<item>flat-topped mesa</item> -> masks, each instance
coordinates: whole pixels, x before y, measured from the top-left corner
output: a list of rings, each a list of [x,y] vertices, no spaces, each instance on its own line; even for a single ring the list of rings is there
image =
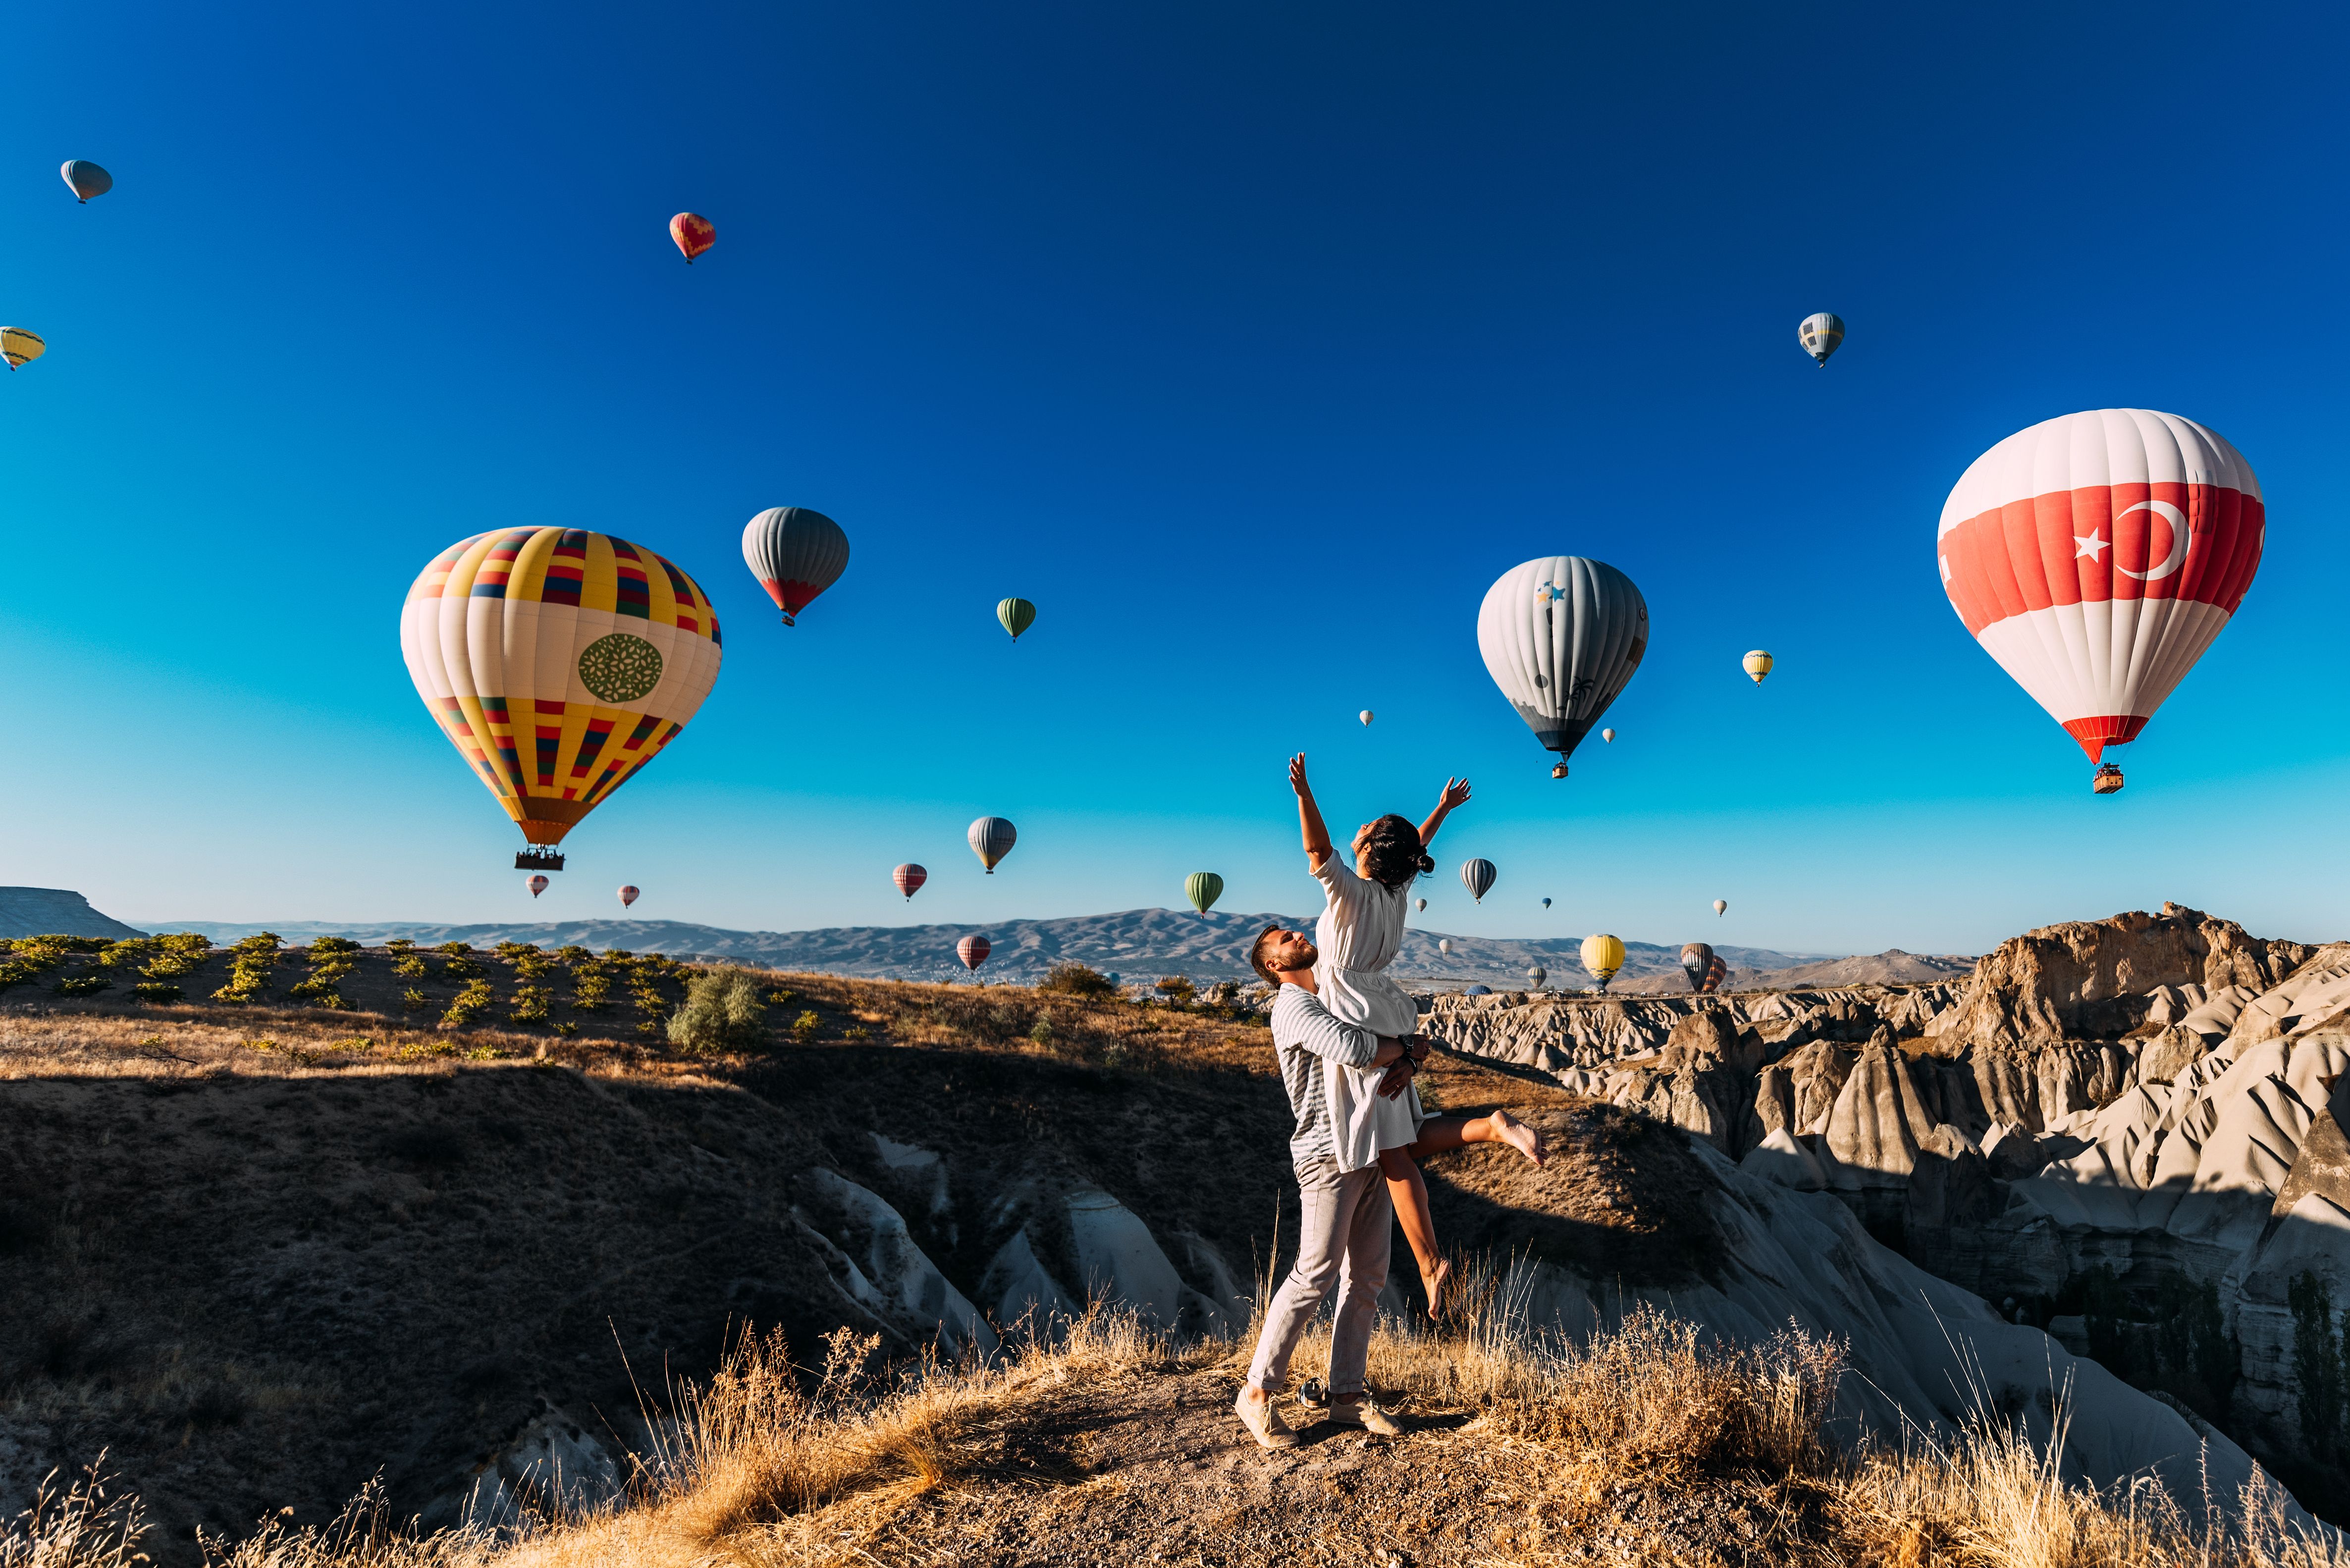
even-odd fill
[[[2316,950],[2310,943],[2251,937],[2237,924],[2166,901],[2158,915],[2133,910],[2101,920],[2060,922],[2010,940],[1979,961],[1961,1003],[1927,1026],[1939,1050],[2123,1037],[2146,1025],[2184,1022],[2183,1016],[2151,1016],[2177,1012],[2158,993],[2165,988],[2197,1005],[2230,992],[2246,998],[2273,988]]]

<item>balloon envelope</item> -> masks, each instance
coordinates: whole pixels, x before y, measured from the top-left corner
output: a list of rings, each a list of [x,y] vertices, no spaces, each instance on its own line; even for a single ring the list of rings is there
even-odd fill
[[[1583,966],[1603,987],[1621,967],[1625,959],[1624,944],[1616,936],[1602,933],[1586,937],[1581,945],[1580,955]]]
[[[975,971],[986,961],[992,950],[992,944],[986,937],[980,935],[970,935],[961,940],[957,945],[957,955],[967,970]]]
[[[660,555],[617,537],[582,530],[541,527],[504,530],[463,539],[438,555],[413,583],[402,610],[401,645],[412,682],[443,732],[533,845],[554,845],[682,732],[710,691],[722,663],[718,625],[706,596],[688,576]]]
[[[1544,967],[1538,964],[1530,967],[1526,971],[1527,978],[1534,988],[1538,989],[1542,987],[1546,980],[1548,974]]]
[[[80,160],[68,160],[61,167],[60,173],[65,182],[81,202],[109,192],[113,183],[110,174],[103,168],[90,161]]]
[[[1372,711],[1365,710],[1359,712],[1358,716],[1360,723],[1367,727],[1373,721],[1375,716]]]
[[[1601,731],[1603,742],[1610,744],[1617,734],[1613,728],[1606,728]]]
[[[967,841],[991,876],[993,868],[1014,846],[1017,836],[1014,825],[1001,817],[986,816],[975,820],[967,830]]]
[[[617,895],[625,909],[632,905],[639,896],[639,890],[635,885],[624,885],[617,889]]]
[[[528,877],[526,884],[534,898],[541,895],[549,884],[549,878],[541,873]]]
[[[1481,902],[1483,895],[1495,883],[1497,871],[1491,862],[1482,858],[1472,858],[1463,863],[1459,873],[1465,888],[1471,892],[1473,899]]]
[[[1759,685],[1774,666],[1774,659],[1767,650],[1755,649],[1745,653],[1742,661],[1742,668],[1755,684]]]
[[[1703,981],[1709,967],[1714,961],[1714,951],[1708,943],[1701,942],[1686,943],[1680,951],[1679,961],[1693,992],[1704,990]]]
[[[2264,550],[2265,513],[2260,484],[2245,459],[2215,431],[2176,415],[2140,410],[2100,410],[2053,419],[2008,437],[1972,462],[1942,508],[1936,545],[1939,573],[1952,607],[1981,646],[2099,763],[2106,746],[2131,742],[2231,618],[2251,585]]]
[[[1427,898],[1420,898],[1415,900],[1417,911],[1424,912],[1427,906]]]
[[[1450,955],[1453,950],[1451,939],[1440,939],[1439,946],[1440,950],[1443,954]]]
[[[1196,872],[1187,877],[1185,888],[1187,898],[1195,909],[1203,913],[1208,911],[1221,896],[1225,884],[1220,875],[1211,872]]]
[[[795,625],[795,616],[842,576],[850,554],[845,533],[832,518],[808,508],[786,506],[769,508],[754,515],[744,526],[741,545],[746,566],[782,611],[784,625]]]
[[[1024,598],[1007,597],[999,602],[996,610],[997,618],[1015,643],[1019,638],[1035,622],[1036,612],[1033,604]]]
[[[1725,900],[1718,898],[1713,901],[1712,908],[1719,918],[1726,911],[1727,905]]]
[[[669,234],[689,265],[700,254],[707,251],[714,243],[714,225],[707,219],[696,213],[687,212],[675,214],[669,223]]]
[[[1844,323],[1833,313],[1820,312],[1806,317],[1799,326],[1799,342],[1822,368],[1842,341],[1846,331]]]
[[[904,863],[894,868],[892,874],[893,884],[909,902],[927,879],[928,872],[923,866],[914,863]]]
[[[1544,747],[1560,754],[1559,768],[1634,675],[1648,643],[1648,618],[1644,598],[1627,577],[1604,563],[1579,557],[1554,556],[1528,561],[1503,575],[1487,592],[1478,616],[1478,644],[1491,677]]]
[[[42,337],[30,330],[14,327],[0,327],[0,358],[4,358],[11,370],[39,358],[46,350],[46,343]]]
[[[1549,897],[1542,899],[1542,906],[1546,909],[1550,908],[1552,904],[1552,900]]]

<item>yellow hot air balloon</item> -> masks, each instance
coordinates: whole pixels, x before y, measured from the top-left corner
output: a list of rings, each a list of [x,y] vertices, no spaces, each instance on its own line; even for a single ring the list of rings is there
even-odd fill
[[[1617,936],[1601,933],[1586,937],[1581,945],[1581,959],[1583,966],[1599,984],[1602,991],[1624,964],[1626,954],[1624,945]]]
[[[1768,651],[1758,649],[1750,651],[1743,656],[1742,668],[1758,686],[1773,668],[1774,659]]]
[[[46,350],[46,341],[36,333],[16,327],[0,327],[0,358],[5,358],[10,371],[40,357]]]
[[[649,549],[605,534],[546,526],[502,530],[464,539],[439,554],[413,583],[401,615],[401,644],[412,681],[437,722],[533,846],[551,846],[668,744],[694,715],[713,684],[722,660],[717,622],[705,594],[681,570]],[[561,857],[546,852],[517,857],[522,868],[559,868]]]

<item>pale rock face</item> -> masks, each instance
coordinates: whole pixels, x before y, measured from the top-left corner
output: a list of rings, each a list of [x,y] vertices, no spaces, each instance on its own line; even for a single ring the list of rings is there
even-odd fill
[[[1067,1192],[1063,1199],[1087,1295],[1113,1298],[1135,1307],[1145,1320],[1159,1327],[1189,1334],[1228,1332],[1232,1327],[1232,1307],[1212,1300],[1186,1283],[1142,1220],[1108,1194],[1095,1189],[1082,1189]]]
[[[800,1199],[794,1211],[803,1229],[824,1243],[836,1258],[835,1281],[851,1301],[920,1338],[934,1338],[943,1348],[959,1353],[966,1345],[990,1354],[998,1347],[995,1334],[981,1314],[914,1241],[900,1213],[879,1195],[827,1169],[815,1167],[796,1179]]]
[[[1772,1129],[1738,1164],[1742,1171],[1799,1191],[1818,1192],[1827,1186],[1827,1175],[1817,1158],[1783,1127]]]

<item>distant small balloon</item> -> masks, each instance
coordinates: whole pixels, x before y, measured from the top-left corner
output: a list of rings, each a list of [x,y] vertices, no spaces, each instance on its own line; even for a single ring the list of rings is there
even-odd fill
[[[4,358],[11,371],[40,357],[46,350],[46,341],[38,335],[27,329],[13,327],[0,327],[0,358]]]
[[[1549,898],[1545,897],[1541,901],[1542,905],[1545,909],[1549,909],[1552,905],[1553,900]]]
[[[1543,966],[1537,964],[1530,967],[1526,971],[1526,975],[1532,988],[1539,990],[1544,986],[1547,977],[1546,971]]]
[[[61,176],[77,196],[78,202],[85,204],[88,199],[109,192],[113,183],[110,174],[100,166],[84,160],[68,160],[61,167]]]
[[[1606,728],[1601,731],[1603,742],[1610,744],[1616,737],[1616,731],[1612,728]]]
[[[1008,597],[1000,601],[996,608],[997,618],[1015,644],[1021,636],[1035,621],[1036,615],[1035,607],[1031,602],[1020,597]]]
[[[962,939],[957,945],[957,955],[967,970],[974,971],[987,961],[992,951],[992,944],[985,936],[973,934]]]
[[[1420,898],[1416,900],[1416,909],[1420,912],[1424,912],[1427,907],[1427,898]]]
[[[1715,912],[1719,918],[1725,913],[1727,906],[1726,900],[1718,898],[1713,901],[1712,906]]]
[[[1374,712],[1368,709],[1359,711],[1358,717],[1361,723],[1366,726],[1371,724],[1374,719]]]
[[[1481,858],[1471,858],[1462,864],[1460,872],[1461,879],[1475,901],[1482,902],[1482,898],[1494,884],[1497,875],[1496,869],[1490,861]]]
[[[668,225],[671,236],[689,265],[714,244],[714,226],[707,218],[687,211],[674,215]]]
[[[1742,657],[1742,667],[1755,684],[1759,685],[1773,668],[1774,660],[1770,652],[1761,649],[1750,650]]]
[[[1840,344],[1846,333],[1845,324],[1833,313],[1818,312],[1805,318],[1799,326],[1799,344],[1823,368]]]
[[[989,875],[993,874],[993,868],[1014,846],[1017,838],[1016,829],[1008,820],[992,815],[973,820],[967,831],[967,841]]]
[[[909,902],[926,880],[928,876],[926,867],[915,863],[905,863],[895,867],[892,873],[892,882]]]
[[[534,899],[541,895],[550,884],[547,877],[539,873],[527,878],[526,885]]]
[[[623,885],[617,889],[617,895],[624,909],[631,907],[640,895],[639,888],[633,885]]]
[[[1210,910],[1222,894],[1224,885],[1222,876],[1211,872],[1196,872],[1188,877],[1185,885],[1187,898],[1198,911],[1204,913]]]
[[[1440,940],[1439,946],[1440,952],[1448,956],[1453,951],[1452,941],[1448,938]]]

